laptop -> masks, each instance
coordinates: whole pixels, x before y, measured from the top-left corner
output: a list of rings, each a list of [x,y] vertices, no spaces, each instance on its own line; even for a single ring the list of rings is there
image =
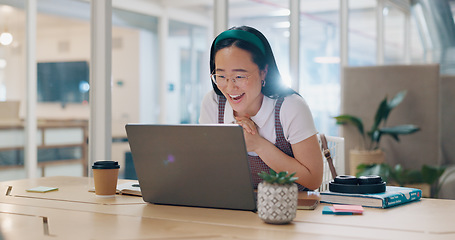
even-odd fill
[[[142,124],[126,124],[126,130],[136,172],[144,201],[155,204],[159,204],[228,209],[256,211],[256,201],[248,163],[247,152],[244,139],[242,126],[234,125],[212,125],[194,124],[174,125]]]

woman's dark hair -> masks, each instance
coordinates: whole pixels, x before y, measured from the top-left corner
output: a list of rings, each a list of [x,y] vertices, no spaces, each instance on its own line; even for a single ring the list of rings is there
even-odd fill
[[[259,46],[253,41],[248,41],[234,37],[230,37],[221,39],[217,39],[221,34],[216,38],[214,40],[211,47],[210,58],[210,70],[212,74],[215,69],[215,55],[220,50],[227,47],[235,46],[251,53],[253,62],[257,65],[260,70],[264,70],[267,65],[268,69],[265,79],[265,84],[262,88],[261,92],[266,96],[272,98],[276,98],[293,94],[296,92],[283,84],[279,71],[276,64],[274,56],[268,41],[260,31],[248,26],[232,27],[227,31],[234,30],[239,30],[248,32],[254,34],[261,41],[263,46]],[[221,91],[218,89],[217,85],[212,82],[213,89],[218,95],[222,95]]]

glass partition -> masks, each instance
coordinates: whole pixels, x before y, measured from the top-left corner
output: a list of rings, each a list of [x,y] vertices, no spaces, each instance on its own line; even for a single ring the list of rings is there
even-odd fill
[[[129,147],[126,136],[125,127],[126,123],[157,123],[159,111],[159,91],[158,36],[158,18],[156,17],[117,8],[114,6],[112,13],[112,124],[112,148],[111,156],[112,160],[118,161],[120,165],[119,178],[135,178],[135,174]]]
[[[384,21],[384,64],[394,64],[405,63],[405,14],[398,9],[391,6],[387,6],[383,9]]]
[[[36,26],[37,30],[36,46],[38,99],[36,112],[38,120],[37,138],[38,150],[38,176],[67,175],[86,176],[88,126],[90,101],[87,94],[90,88],[88,83],[90,55],[90,3],[73,0],[48,0],[36,2],[38,10]],[[112,92],[113,158],[123,160],[125,151],[125,141],[124,124],[128,122],[155,122],[158,114],[157,59],[157,18],[113,8],[112,51]],[[23,151],[24,143],[23,122],[25,111],[26,94],[25,71],[25,22],[24,1],[15,1],[13,6],[1,5],[0,23],[5,25],[0,28],[9,30],[13,36],[13,42],[7,46],[2,44],[0,48],[0,101],[18,101],[19,126],[5,126],[5,121],[0,121],[2,134],[0,141],[0,168],[8,170],[0,175],[3,180],[27,177],[23,168],[24,155]],[[123,146],[116,146],[119,139]],[[2,118],[7,115],[2,111]],[[15,140],[5,142],[9,138]],[[11,116],[16,112],[11,110]]]
[[[36,111],[38,122],[38,127],[43,136],[43,145],[38,145],[38,163],[42,170],[41,176],[81,176],[86,175],[88,157],[87,137],[88,139],[89,102],[90,42],[90,3],[74,0],[46,1],[37,1],[38,10],[36,28],[37,94],[37,107]]]
[[[348,41],[348,60],[349,66],[371,66],[376,64],[376,47],[377,41],[376,10],[376,0],[365,0],[361,1],[349,1],[349,18]]]
[[[25,87],[26,78],[25,71],[25,29],[23,25],[25,22],[24,1],[0,1],[0,181],[26,178],[26,173],[24,170],[24,150],[25,138],[24,125],[26,96]]]
[[[340,85],[340,73],[339,68],[340,57],[339,44],[340,40],[339,21],[339,0],[324,0],[319,2],[317,6],[313,5],[313,1],[301,1],[300,32],[300,92],[305,98],[311,108],[316,126],[319,132],[334,136],[338,136],[337,127],[332,117],[337,115],[339,111]],[[324,6],[322,11],[321,6]]]
[[[210,82],[208,64],[208,59],[209,45],[207,42],[208,33],[207,28],[170,19],[169,28],[167,60],[168,65],[166,70],[167,82],[167,91],[166,95],[167,101],[167,116],[166,121],[169,123],[179,124],[196,123],[198,122],[200,107],[203,97],[207,92],[203,86]]]
[[[427,63],[425,53],[424,47],[423,40],[424,37],[419,33],[418,24],[416,19],[417,17],[411,11],[410,32],[410,59],[411,63],[416,64],[420,64]]]
[[[89,4],[74,0],[50,1],[37,1],[36,42],[36,56],[38,77],[38,100],[36,112],[36,116],[28,116],[33,118],[38,117],[37,135],[38,163],[37,176],[64,175],[83,175],[87,158],[86,136],[87,132],[88,110],[86,90],[88,80],[89,42],[89,25],[87,21],[89,14]],[[27,44],[25,22],[26,17],[25,8],[25,1],[1,1],[12,5],[1,5],[1,29],[10,33],[12,42],[8,43],[3,41],[0,50],[0,101],[17,101],[19,111],[13,113],[15,119],[13,123],[8,119],[9,125],[2,121],[0,143],[9,145],[6,149],[0,145],[1,169],[7,168],[7,171],[1,174],[2,178],[13,179],[27,177],[24,168],[24,155],[25,135],[24,131],[25,107],[27,101],[26,66],[25,52]],[[75,68],[75,62],[82,63],[85,73],[76,78],[71,78],[80,65]]]
[[[241,0],[237,1],[229,1],[229,18],[228,27],[246,25],[251,26],[262,32],[268,40],[270,44],[274,54],[279,70],[284,81],[290,86],[291,82],[289,68],[289,25],[290,27],[289,17],[290,13],[289,8],[289,1],[252,1]]]

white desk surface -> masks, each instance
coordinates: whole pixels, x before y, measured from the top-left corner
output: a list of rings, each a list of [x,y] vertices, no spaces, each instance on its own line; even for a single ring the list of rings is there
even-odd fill
[[[323,204],[312,210],[298,210],[297,216],[290,225],[272,225],[263,223],[255,212],[157,205],[145,203],[140,197],[118,195],[112,199],[97,198],[94,193],[88,191],[89,179],[82,177],[47,177],[37,179],[0,182],[0,229],[4,239],[305,239],[455,239],[455,200],[424,199],[413,203],[386,209],[365,208],[363,215],[344,216],[322,215]],[[38,186],[60,187],[58,191],[43,193],[31,193],[24,190]],[[13,186],[10,194],[6,195],[8,186]],[[47,227],[43,224],[45,216],[48,222]]]

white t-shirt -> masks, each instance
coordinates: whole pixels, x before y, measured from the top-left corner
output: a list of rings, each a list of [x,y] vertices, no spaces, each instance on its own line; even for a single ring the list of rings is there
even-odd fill
[[[292,144],[296,144],[317,133],[311,112],[305,100],[300,96],[295,94],[285,97],[280,112],[280,120],[286,140]],[[260,135],[275,145],[276,140],[275,127],[275,104],[277,100],[264,96],[261,107],[257,114],[250,118],[255,122],[258,127],[258,131]],[[199,119],[199,123],[204,124],[218,124],[218,96],[213,90],[206,94],[202,102],[200,118]],[[235,123],[234,112],[228,101],[226,103],[224,117],[224,124],[230,124]]]

